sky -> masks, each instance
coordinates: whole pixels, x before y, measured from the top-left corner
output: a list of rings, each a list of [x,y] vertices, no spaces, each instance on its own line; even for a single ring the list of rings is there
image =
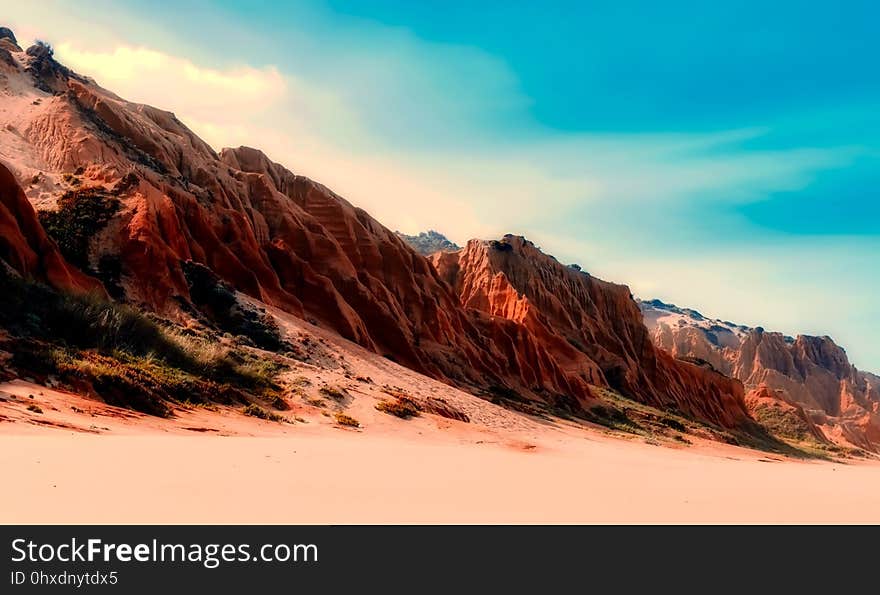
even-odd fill
[[[44,0],[4,7],[4,18],[23,44],[37,38],[53,43],[59,60],[127,99],[167,108],[215,147],[255,145],[292,170],[321,181],[392,228],[411,233],[434,228],[458,243],[510,233],[522,234],[564,262],[577,262],[597,277],[628,284],[635,295],[693,307],[710,316],[793,334],[831,335],[859,367],[880,372],[880,132],[879,7],[870,2],[585,2],[329,0],[277,1],[260,0],[170,1]]]

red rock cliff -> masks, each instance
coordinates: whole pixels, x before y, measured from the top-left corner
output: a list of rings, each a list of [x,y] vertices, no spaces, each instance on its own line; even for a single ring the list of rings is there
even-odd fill
[[[434,254],[432,259],[441,276],[455,289],[463,306],[522,324],[547,347],[566,369],[592,384],[611,387],[625,395],[655,406],[672,408],[726,427],[741,426],[747,419],[742,384],[706,368],[679,361],[653,346],[637,305],[626,286],[607,282],[561,264],[521,237],[507,235],[500,241],[472,241],[459,252]]]

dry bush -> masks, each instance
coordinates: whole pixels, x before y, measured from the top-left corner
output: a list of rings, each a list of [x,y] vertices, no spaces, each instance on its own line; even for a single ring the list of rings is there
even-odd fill
[[[337,413],[335,416],[336,423],[342,426],[352,427],[356,428],[360,427],[360,423],[355,419],[347,414],[341,413]]]

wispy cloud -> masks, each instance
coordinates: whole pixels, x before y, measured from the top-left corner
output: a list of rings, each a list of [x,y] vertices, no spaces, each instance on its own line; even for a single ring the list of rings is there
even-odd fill
[[[68,41],[56,46],[59,56],[67,63],[74,67],[92,73],[108,83],[124,87],[137,95],[150,94],[152,86],[167,99],[169,89],[173,89],[175,95],[182,91],[184,101],[191,101],[193,93],[200,107],[206,105],[212,108],[230,100],[232,108],[241,107],[241,103],[261,98],[269,102],[277,100],[285,92],[285,82],[275,67],[259,69],[243,66],[223,71],[199,66],[189,60],[147,48],[119,46],[110,52],[99,52],[78,49]],[[158,83],[148,86],[143,84],[142,76],[150,76],[149,80]],[[164,83],[180,84],[182,87],[162,87]],[[160,96],[154,93],[157,100]]]
[[[760,128],[704,133],[650,134],[571,134],[533,127],[529,134],[516,135],[503,142],[481,140],[464,151],[445,145],[402,151],[388,138],[385,127],[349,92],[350,78],[334,88],[281,71],[278,66],[213,68],[151,48],[120,46],[104,51],[82,50],[70,40],[57,45],[59,58],[127,99],[169,108],[216,147],[255,143],[289,166],[336,186],[354,201],[367,207],[390,225],[413,230],[439,226],[461,241],[474,234],[548,229],[574,212],[592,210],[597,213],[636,203],[645,212],[662,209],[653,216],[667,218],[676,204],[710,195],[715,200],[745,201],[774,192],[797,190],[808,184],[815,172],[847,163],[856,150],[851,148],[743,150],[741,144],[767,133]],[[379,80],[387,82],[394,73],[383,60]],[[371,75],[366,61],[360,61],[362,76]],[[398,86],[405,75],[396,72]]]

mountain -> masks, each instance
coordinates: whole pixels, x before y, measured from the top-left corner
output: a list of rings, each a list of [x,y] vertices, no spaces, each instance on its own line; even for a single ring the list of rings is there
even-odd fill
[[[793,338],[782,334],[708,318],[693,310],[681,308],[655,300],[639,302],[647,328],[655,344],[678,358],[702,361],[724,374],[741,380],[749,391],[752,413],[756,415],[755,404],[768,405],[770,399],[787,404],[785,409],[819,431],[825,440],[873,450],[880,448],[880,382],[877,376],[859,370],[849,362],[846,352],[830,338],[801,335]]]
[[[456,251],[461,248],[449,240],[443,235],[433,230],[426,232],[422,232],[415,236],[404,234],[398,231],[395,232],[397,236],[401,238],[417,252],[425,256],[428,256],[436,252],[447,251]]]
[[[463,307],[520,324],[545,345],[565,369],[582,377],[592,385],[611,388],[627,397],[665,409],[675,410],[728,427],[740,427],[748,422],[741,385],[718,373],[693,364],[677,361],[653,345],[628,287],[604,281],[571,267],[562,265],[523,237],[508,235],[497,241],[471,240],[461,251],[434,254],[432,261],[443,279],[454,289]],[[511,353],[509,357],[530,358],[528,353]]]

